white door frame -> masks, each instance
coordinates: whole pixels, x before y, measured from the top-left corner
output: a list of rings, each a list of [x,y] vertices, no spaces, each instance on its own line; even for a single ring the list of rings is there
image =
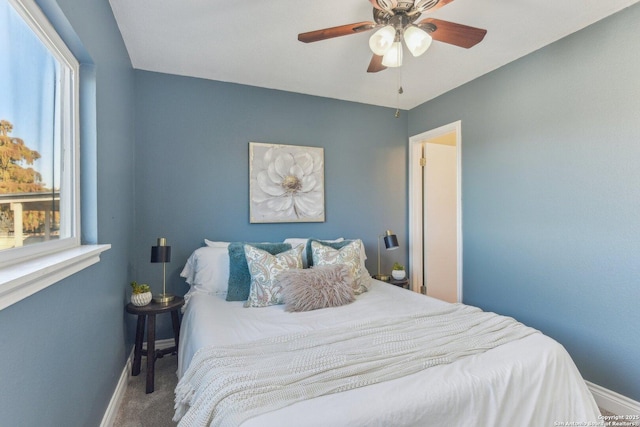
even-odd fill
[[[457,266],[457,301],[462,303],[462,229],[461,166],[461,120],[412,136],[409,139],[409,246],[410,286],[413,291],[421,292],[423,281],[423,223],[422,211],[423,205],[422,170],[420,163],[422,156],[422,143],[448,133],[455,132],[456,138],[457,173]]]

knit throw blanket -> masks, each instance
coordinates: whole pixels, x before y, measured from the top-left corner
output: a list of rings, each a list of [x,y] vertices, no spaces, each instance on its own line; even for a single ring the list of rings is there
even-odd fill
[[[391,318],[381,318],[356,322],[347,327],[331,328],[268,338],[236,345],[207,347],[198,351],[176,388],[174,421],[179,421],[179,427],[202,426],[237,426],[247,419],[287,406],[299,401],[394,379],[415,373],[436,365],[451,363],[462,357],[479,353],[538,332],[509,318],[461,304],[454,304],[438,311]]]

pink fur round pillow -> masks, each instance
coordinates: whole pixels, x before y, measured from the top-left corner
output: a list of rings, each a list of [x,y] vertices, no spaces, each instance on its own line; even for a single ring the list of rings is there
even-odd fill
[[[308,311],[323,308],[340,306],[353,302],[355,298],[353,287],[353,278],[348,267],[344,265],[328,265],[324,266],[317,266],[307,269],[292,269],[281,272],[276,279],[280,284],[286,311],[293,312]]]

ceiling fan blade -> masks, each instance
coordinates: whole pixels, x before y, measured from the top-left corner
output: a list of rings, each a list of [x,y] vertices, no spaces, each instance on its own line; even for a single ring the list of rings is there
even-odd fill
[[[426,18],[417,25],[429,32],[433,39],[442,42],[465,48],[470,48],[482,41],[487,32],[487,30],[455,23],[432,18]]]
[[[386,69],[387,67],[383,65],[382,66],[382,62],[383,56],[374,54],[372,57],[371,61],[367,70],[367,72],[373,73],[374,72],[378,72]]]
[[[307,43],[314,42],[336,37],[348,35],[370,30],[376,27],[376,23],[367,21],[355,23],[313,31],[298,34],[298,40]]]

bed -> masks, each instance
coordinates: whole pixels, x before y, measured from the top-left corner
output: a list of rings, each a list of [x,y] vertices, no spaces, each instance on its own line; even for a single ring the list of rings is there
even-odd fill
[[[189,259],[182,274],[190,285],[181,326],[175,420],[181,426],[240,425],[244,427],[325,426],[551,426],[563,423],[597,423],[600,415],[594,400],[566,350],[554,340],[509,318],[460,304],[450,304],[366,277],[366,291],[354,294],[352,302],[331,307],[292,312],[287,302],[247,308],[245,300],[227,301],[231,286],[228,277],[234,275],[230,243],[207,241],[208,245],[195,251]],[[298,372],[301,365],[310,370],[300,377],[309,383],[292,385],[287,372]],[[406,344],[424,341],[428,349]],[[364,268],[364,252],[361,247],[360,268]],[[310,263],[313,258],[307,253],[299,255]],[[306,347],[321,343],[311,354]],[[311,240],[300,239],[307,250]],[[282,383],[292,388],[282,393]],[[508,331],[497,337],[495,331]],[[316,358],[326,358],[318,365]]]

